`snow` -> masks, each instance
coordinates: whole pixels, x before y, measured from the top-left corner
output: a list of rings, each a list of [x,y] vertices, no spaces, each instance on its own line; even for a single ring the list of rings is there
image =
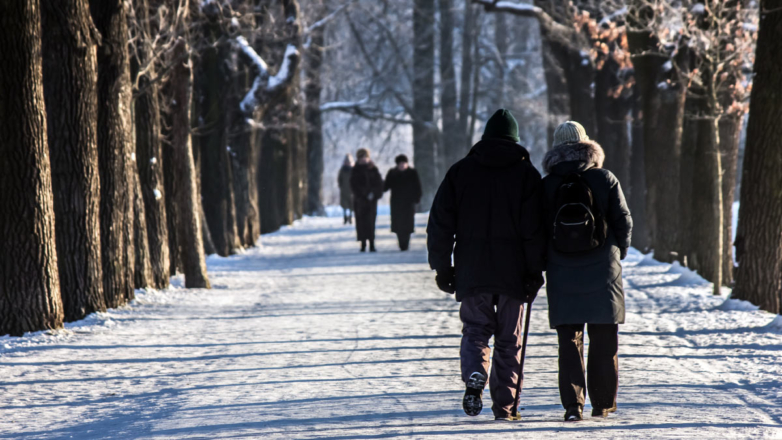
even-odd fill
[[[244,36],[238,36],[235,40],[238,46],[257,68],[258,72],[254,80],[251,88],[240,103],[240,108],[245,114],[249,114],[257,105],[257,95],[260,88],[264,87],[267,91],[271,91],[283,84],[287,79],[290,74],[290,70],[291,60],[299,54],[297,47],[290,43],[286,48],[282,63],[277,74],[273,76],[269,76],[267,64],[250,45]]]
[[[153,165],[157,164],[157,160],[156,157],[151,157],[150,160],[150,164]]]
[[[498,9],[515,10],[521,12],[538,13],[541,9],[531,4],[518,3],[507,1],[499,1],[493,6]]]
[[[672,70],[673,69],[673,65],[671,60],[667,60],[663,65],[662,68],[664,72],[668,72]]]
[[[60,331],[31,333],[21,338],[0,337],[0,438],[49,439],[315,438],[352,439],[399,438],[551,438],[781,438],[782,434],[782,318],[757,310],[725,310],[725,296],[712,296],[710,285],[683,267],[660,263],[633,250],[624,263],[628,323],[620,327],[620,383],[618,412],[608,418],[564,425],[557,389],[556,333],[548,327],[545,289],[533,306],[520,424],[492,421],[488,391],[483,414],[473,419],[462,414],[458,351],[461,326],[454,297],[438,291],[425,261],[425,215],[419,215],[411,252],[397,252],[387,214],[378,218],[378,254],[359,254],[352,226],[343,226],[341,218],[307,218],[262,239],[263,245],[230,258],[208,257],[212,290],[184,289],[181,276],[175,277],[171,289],[141,292],[130,305],[93,315]]]
[[[156,187],[153,191],[154,196],[156,200],[160,200],[162,198],[162,194],[160,190],[157,188]]]
[[[269,78],[267,88],[268,90],[272,90],[284,83],[289,75],[290,66],[292,58],[298,55],[298,50],[296,46],[292,44],[289,44],[286,49],[284,56],[283,62],[277,74]]]
[[[692,14],[697,15],[702,15],[706,12],[704,4],[700,3],[695,3],[692,7],[690,11]]]

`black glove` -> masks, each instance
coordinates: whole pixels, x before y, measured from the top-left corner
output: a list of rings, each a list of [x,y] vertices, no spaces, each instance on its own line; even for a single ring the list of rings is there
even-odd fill
[[[623,260],[627,257],[628,253],[628,248],[620,248],[620,259]]]
[[[455,272],[453,267],[449,267],[449,268],[437,271],[436,278],[436,282],[439,289],[444,292],[451,294],[455,294]]]
[[[542,273],[538,272],[539,273],[529,274],[525,275],[524,288],[526,296],[526,303],[532,303],[536,299],[538,292],[543,285],[544,281]]]

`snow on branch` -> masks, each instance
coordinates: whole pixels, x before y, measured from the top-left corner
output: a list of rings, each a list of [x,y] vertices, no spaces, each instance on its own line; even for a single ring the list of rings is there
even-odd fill
[[[471,0],[475,4],[483,5],[486,12],[508,13],[523,17],[531,17],[537,19],[542,31],[551,38],[559,41],[564,44],[571,43],[575,33],[574,29],[557,22],[547,13],[541,8],[537,6],[508,1],[486,0]]]
[[[282,63],[277,74],[270,76],[268,69],[268,65],[262,57],[257,53],[243,36],[238,36],[235,40],[240,50],[253,65],[257,69],[257,73],[251,88],[240,103],[240,110],[245,114],[251,114],[258,107],[261,96],[274,93],[288,85],[291,81],[295,73],[299,58],[299,52],[297,47],[293,44],[289,44],[286,49]]]
[[[392,115],[387,114],[380,108],[365,105],[370,99],[366,98],[359,101],[339,101],[321,104],[320,108],[321,112],[338,111],[354,115],[369,120],[381,120],[391,122],[397,124],[412,124],[416,122],[412,119],[402,118]]]

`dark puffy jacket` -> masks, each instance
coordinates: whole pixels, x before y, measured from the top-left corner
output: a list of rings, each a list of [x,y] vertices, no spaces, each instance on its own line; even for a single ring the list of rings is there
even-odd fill
[[[529,152],[517,143],[495,139],[477,142],[467,157],[458,162],[449,170],[436,195],[431,209],[427,231],[428,239],[429,262],[432,269],[443,270],[451,266],[451,256],[453,252],[456,278],[456,299],[460,301],[464,298],[478,294],[499,294],[523,300],[540,288],[540,279],[544,264],[545,240],[542,205],[542,184],[540,174],[529,161]]]
[[[384,187],[385,191],[391,191],[391,198],[390,202],[391,212],[391,231],[398,234],[410,234],[414,232],[414,227],[415,205],[420,202],[422,191],[420,180],[417,171],[411,167],[402,172],[397,168],[392,168],[387,174]]]
[[[544,167],[548,174],[544,179],[548,234],[552,232],[556,207],[554,205],[557,190],[565,177],[571,173],[580,173],[590,187],[596,204],[603,214],[608,225],[608,233],[604,246],[585,253],[569,254],[557,252],[549,241],[547,257],[547,290],[550,324],[552,328],[559,325],[589,323],[598,324],[622,324],[625,320],[625,307],[620,256],[623,249],[628,249],[631,243],[632,219],[619,182],[610,171],[601,169],[604,156],[603,149],[596,143],[591,141],[578,144],[561,146],[548,152],[544,160]]]

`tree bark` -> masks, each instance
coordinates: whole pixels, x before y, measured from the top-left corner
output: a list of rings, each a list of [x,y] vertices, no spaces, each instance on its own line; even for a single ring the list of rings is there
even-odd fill
[[[723,255],[722,282],[724,286],[732,286],[734,282],[733,239],[733,206],[735,199],[737,172],[738,157],[741,129],[743,114],[729,114],[723,116],[719,122],[719,134],[722,170],[723,222]]]
[[[453,0],[439,0],[440,22],[440,88],[440,107],[442,122],[442,135],[439,152],[443,156],[441,173],[443,177],[451,166],[463,156],[463,143],[464,131],[460,131],[460,122],[457,115],[457,97],[453,47],[454,22],[453,17]],[[469,90],[469,76],[467,76],[467,86]],[[471,6],[465,5],[468,10]]]
[[[465,2],[465,9],[463,23],[461,54],[462,58],[460,77],[459,104],[458,115],[458,126],[456,130],[457,135],[464,139],[461,150],[454,145],[453,150],[449,149],[447,141],[444,147],[446,150],[446,157],[450,157],[449,162],[464,156],[472,146],[472,139],[469,135],[468,123],[470,114],[470,98],[474,87],[471,83],[474,67],[472,43],[475,38],[476,17],[478,16],[473,6],[470,2]],[[444,135],[448,134],[447,130],[443,130]]]
[[[651,245],[649,231],[647,226],[646,201],[647,195],[644,156],[644,127],[642,101],[637,89],[633,90],[632,150],[630,167],[631,172],[629,205],[633,220],[633,228],[632,245],[636,248],[645,253],[649,251]]]
[[[782,72],[779,55],[782,51],[782,13],[761,13],[756,52],[755,73],[751,95],[746,148],[743,166],[738,230],[736,241],[736,250],[738,265],[736,272],[736,284],[732,297],[749,301],[763,309],[773,313],[782,313],[782,224],[782,172],[782,150],[779,146],[779,141],[782,137],[782,108],[779,104],[782,99]],[[777,7],[775,2],[761,1],[760,9],[771,9]]]
[[[679,77],[677,69],[670,69],[668,73],[663,71],[664,57],[653,55],[647,53],[656,49],[656,42],[649,32],[628,32],[628,42],[632,53],[637,82],[636,88],[640,93],[643,104],[644,136],[644,162],[646,178],[647,202],[646,206],[647,222],[651,237],[654,257],[660,261],[671,262],[677,258],[679,250],[680,219],[678,215],[680,206],[679,193],[681,179],[679,164],[681,156],[682,129],[686,89]]]
[[[171,275],[168,230],[168,221],[166,217],[166,185],[164,181],[164,159],[161,135],[161,118],[157,85],[149,82],[154,73],[154,68],[150,66],[149,73],[142,73],[138,79],[140,93],[135,100],[136,156],[140,183],[146,217],[148,239],[153,279],[152,287],[160,289],[168,287]],[[150,61],[143,42],[139,42],[136,52],[139,56],[139,64],[143,66]]]
[[[425,210],[431,206],[438,183],[435,162],[435,149],[436,137],[433,125],[434,121],[434,62],[435,58],[434,43],[434,27],[435,7],[434,0],[414,0],[413,19],[413,63],[414,67],[413,90],[413,108],[415,121],[413,125],[413,141],[414,161],[422,183],[423,194],[420,207]]]
[[[628,188],[626,196],[631,196],[632,186],[630,181],[631,157],[631,141],[629,120],[632,106],[632,100],[628,98],[627,93],[616,94],[616,89],[623,84],[619,65],[614,59],[612,54],[608,54],[602,69],[596,73],[595,96],[594,101],[597,120],[597,140],[605,151],[605,159],[604,168],[612,171],[621,183]]]
[[[26,332],[62,327],[63,309],[60,293],[55,236],[54,205],[51,182],[51,172],[47,142],[41,51],[41,27],[39,2],[35,0],[9,0],[0,3],[0,51],[7,61],[0,66],[0,140],[0,188],[4,189],[0,194],[0,244],[0,271],[4,274],[0,279],[0,335],[20,336]]]
[[[146,288],[152,285],[152,279],[151,258],[149,250],[145,211],[143,198],[134,155],[130,162],[131,169],[131,177],[132,181],[131,186],[133,200],[134,222],[133,226],[134,234],[135,265],[134,272],[134,284],[136,289]]]
[[[132,236],[133,223],[132,192],[129,187],[131,167],[130,158],[132,151],[130,128],[130,77],[127,45],[128,35],[125,6],[123,0],[90,0],[90,7],[94,22],[102,37],[102,44],[98,50],[98,148],[101,194],[100,212],[104,292],[107,307],[114,308],[133,299],[134,272],[135,258]]]
[[[190,129],[190,122],[192,79],[191,63],[187,54],[189,50],[184,39],[180,38],[173,49],[173,60],[183,60],[177,62],[171,73],[170,84],[173,99],[171,106],[171,140],[172,168],[177,189],[175,203],[178,231],[177,229],[178,248],[185,277],[185,287],[190,288],[211,288],[207,273],[198,204],[198,196],[195,167],[192,153]]]
[[[230,54],[230,47],[224,43],[214,47],[209,47],[202,54],[200,66],[200,76],[198,87],[202,102],[200,118],[203,122],[201,128],[202,133],[199,140],[201,150],[201,190],[205,215],[217,253],[222,256],[228,256],[240,247],[237,229],[232,168],[227,142],[229,122],[227,116],[230,105],[227,101],[226,91],[231,87],[230,69],[227,64]],[[211,41],[219,41],[219,26],[212,24]]]
[[[87,0],[70,0],[59,2],[44,2],[41,9],[43,38],[43,74],[51,167],[54,196],[56,242],[60,283],[65,321],[76,321],[93,312],[105,310],[102,274],[99,207],[100,203],[100,183],[98,169],[97,134],[97,63],[96,46],[99,36],[93,25]]]
[[[310,215],[325,215],[323,200],[324,146],[323,138],[322,117],[320,109],[322,85],[322,69],[325,38],[325,25],[312,30],[310,44],[304,63],[305,91],[305,100],[306,104],[305,117],[307,132],[307,197],[305,212]]]

